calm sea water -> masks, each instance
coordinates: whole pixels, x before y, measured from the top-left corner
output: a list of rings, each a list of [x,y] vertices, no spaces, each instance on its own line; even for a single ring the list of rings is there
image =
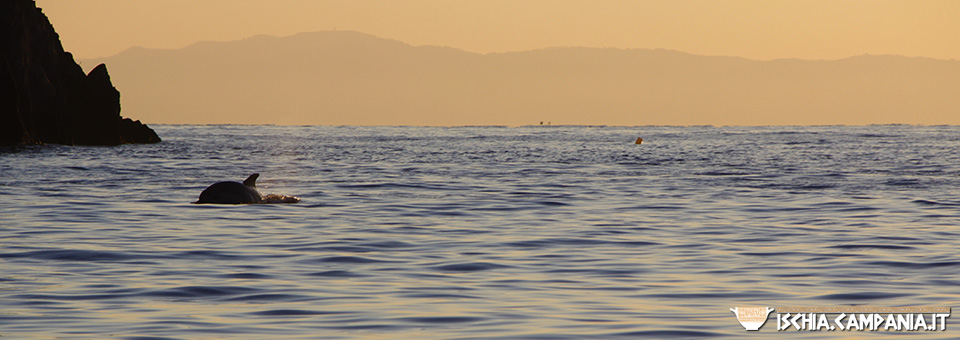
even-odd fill
[[[622,339],[646,338],[839,337],[903,338],[904,333],[776,331],[773,316],[761,332],[745,332],[729,309],[734,306],[960,306],[960,126],[780,127],[365,127],[155,126],[164,143],[113,147],[42,146],[2,150],[0,160],[0,335],[6,339]],[[258,171],[260,192],[300,196],[303,203],[264,205],[190,205],[207,185],[224,180],[240,181]],[[960,334],[948,318],[948,331],[908,333],[907,337],[952,338]]]

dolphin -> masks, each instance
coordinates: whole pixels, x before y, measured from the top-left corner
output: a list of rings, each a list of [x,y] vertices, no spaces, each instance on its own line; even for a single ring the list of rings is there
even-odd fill
[[[254,173],[241,183],[229,181],[219,182],[211,185],[204,190],[200,195],[197,204],[209,203],[226,204],[246,204],[263,203],[263,198],[256,188],[256,181],[259,175],[258,173]]]

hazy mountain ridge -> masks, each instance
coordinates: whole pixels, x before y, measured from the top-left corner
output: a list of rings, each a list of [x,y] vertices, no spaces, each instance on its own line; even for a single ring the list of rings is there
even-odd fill
[[[416,46],[347,30],[297,34],[289,37],[257,36],[233,42],[202,42],[177,50],[131,49],[112,57],[82,61],[85,66],[105,62],[111,67],[114,83],[124,93],[122,105],[152,123],[247,123],[352,125],[519,125],[550,121],[556,124],[644,125],[651,124],[703,124],[728,125],[917,123],[924,124],[960,124],[960,62],[895,56],[858,56],[832,61],[787,59],[758,61],[735,57],[699,56],[676,51],[637,49],[608,49],[569,47],[493,54],[479,54],[446,47]]]

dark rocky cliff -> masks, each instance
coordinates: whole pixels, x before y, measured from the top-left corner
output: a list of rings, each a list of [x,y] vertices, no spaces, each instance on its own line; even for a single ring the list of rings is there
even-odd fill
[[[47,18],[32,0],[1,0],[0,5],[0,86],[0,145],[33,144],[49,143],[73,145],[117,145],[125,143],[155,143],[161,141],[153,130],[137,121],[121,118],[120,113],[120,94],[112,84],[105,65],[100,64],[86,75],[70,53],[64,51],[58,35]]]

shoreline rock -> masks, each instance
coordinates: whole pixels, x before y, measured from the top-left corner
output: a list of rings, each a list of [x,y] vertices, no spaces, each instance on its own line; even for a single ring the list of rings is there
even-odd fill
[[[64,51],[58,35],[49,20],[33,0],[0,0],[0,91],[0,145],[37,144],[94,145],[118,145],[128,143],[156,143],[162,141],[153,130],[143,124],[120,115],[120,94],[112,84],[105,64],[100,64],[86,75],[69,52]]]

